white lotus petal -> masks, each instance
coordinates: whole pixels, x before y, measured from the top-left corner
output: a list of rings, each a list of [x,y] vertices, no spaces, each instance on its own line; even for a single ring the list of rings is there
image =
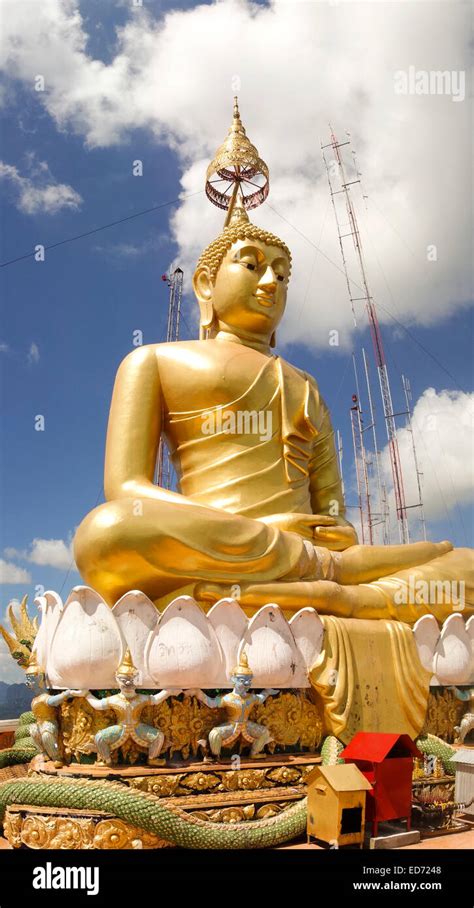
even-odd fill
[[[471,674],[470,679],[468,683],[474,684],[474,614],[468,620],[465,625],[467,634],[471,642],[471,653],[472,657],[471,668]]]
[[[39,596],[35,598],[34,603],[37,607],[40,613],[39,620],[39,626],[31,652],[35,653],[38,664],[45,672],[48,658],[47,624],[46,620],[47,600],[45,596]]]
[[[51,644],[54,634],[64,607],[61,597],[54,591],[48,590],[42,596],[38,596],[34,601],[40,611],[40,622],[33,649],[36,653],[38,664],[45,670],[47,682],[49,685],[49,678],[47,670],[49,659]]]
[[[219,687],[228,687],[230,675],[237,662],[239,644],[243,637],[248,625],[248,619],[239,604],[233,598],[225,598],[214,604],[207,614],[207,619],[214,629],[224,657],[224,674],[215,685]]]
[[[472,671],[472,657],[471,640],[467,633],[462,615],[458,614],[453,614],[444,622],[433,659],[433,670],[440,684],[460,684],[468,682]]]
[[[224,658],[214,630],[204,613],[191,596],[182,596],[170,603],[162,614],[160,620],[151,637],[145,655],[145,664],[150,675],[160,688],[171,687],[187,688],[191,687],[212,688],[218,686],[217,680],[225,673]]]
[[[298,651],[288,623],[277,604],[267,604],[254,615],[249,624],[239,648],[239,656],[244,649],[248,657],[249,665],[254,674],[253,687],[271,687],[275,688],[300,686],[297,681],[306,676],[306,686],[309,686],[302,657]]]
[[[440,632],[438,624],[434,616],[429,614],[423,616],[414,624],[413,631],[420,660],[424,668],[428,671],[433,671],[433,656],[440,636]]]
[[[52,687],[90,688],[95,689],[116,687],[115,673],[123,656],[125,647],[119,626],[109,607],[95,591],[85,586],[76,586],[71,592],[60,616],[51,644],[48,665],[48,676]]]
[[[290,619],[289,626],[291,630],[298,650],[303,660],[305,668],[305,680],[321,650],[324,636],[324,626],[316,610],[307,606],[298,612]],[[298,684],[294,686],[304,686]]]
[[[154,683],[146,668],[145,661],[145,651],[148,643],[158,622],[159,612],[151,600],[143,593],[139,591],[131,591],[122,596],[112,608],[112,613],[116,619],[126,643],[130,650],[133,662],[139,673],[138,683],[140,687],[145,688],[155,687]]]

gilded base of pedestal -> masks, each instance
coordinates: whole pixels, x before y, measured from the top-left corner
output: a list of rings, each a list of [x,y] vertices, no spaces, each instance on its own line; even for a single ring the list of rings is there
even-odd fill
[[[223,760],[219,762],[191,762],[152,768],[125,765],[112,767],[92,765],[74,764],[60,768],[36,757],[29,774],[39,780],[51,781],[51,777],[74,780],[82,779],[112,781],[132,790],[148,793],[198,819],[217,824],[252,823],[280,814],[306,796],[306,778],[321,758],[315,754],[295,755],[268,755],[261,760]],[[4,833],[13,848],[50,849],[149,849],[172,847],[169,843],[134,826],[130,826],[112,815],[92,810],[12,805],[6,811]]]
[[[106,813],[94,810],[87,811],[75,809],[42,807],[15,804],[7,807],[4,824],[4,835],[13,848],[64,850],[108,850],[153,849],[173,847],[171,844],[137,827],[132,826]]]

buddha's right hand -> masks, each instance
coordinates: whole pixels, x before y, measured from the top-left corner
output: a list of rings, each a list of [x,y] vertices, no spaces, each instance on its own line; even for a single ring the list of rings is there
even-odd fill
[[[277,514],[261,517],[259,520],[269,526],[273,526],[285,531],[295,533],[304,538],[308,539],[314,543],[315,539],[314,530],[318,527],[334,527],[337,523],[336,518],[326,515],[322,515],[295,513],[289,513],[285,514]]]

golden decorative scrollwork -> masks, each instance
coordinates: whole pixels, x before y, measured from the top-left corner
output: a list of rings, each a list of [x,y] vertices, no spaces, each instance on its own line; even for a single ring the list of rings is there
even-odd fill
[[[208,791],[213,789],[221,784],[220,776],[213,773],[193,773],[182,777],[180,785],[194,791]]]
[[[21,835],[21,842],[30,849],[79,850],[92,848],[91,838],[93,834],[94,824],[91,818],[74,818],[55,816],[28,815],[22,820]]]
[[[180,700],[173,696],[158,706],[147,706],[142,712],[142,721],[161,729],[165,737],[163,752],[171,759],[176,752],[185,760],[196,756],[205,749],[209,732],[216,724],[225,721],[225,711],[213,710],[193,697]],[[306,693],[291,693],[287,692],[271,698],[253,708],[250,719],[268,727],[274,739],[267,748],[272,753],[277,746],[296,746],[313,751],[319,744],[322,736],[322,716],[320,710],[309,698]],[[66,761],[74,757],[77,761],[84,755],[94,752],[94,736],[101,729],[116,722],[112,709],[102,712],[92,709],[84,698],[76,698],[62,704],[60,708],[60,728]],[[112,752],[113,762],[134,765],[145,757],[136,743],[129,739],[122,747]]]
[[[116,717],[111,709],[103,712],[99,712],[91,707],[84,698],[75,698],[61,704],[60,711],[61,718],[60,725],[60,735],[62,732],[63,747],[66,761],[73,755],[77,761],[81,754],[90,754],[94,749],[94,735],[100,730],[114,723]]]
[[[320,744],[322,736],[322,716],[318,707],[303,694],[281,693],[278,697],[272,698],[255,708],[251,715],[255,721],[268,727],[274,739],[273,744],[269,745],[269,751],[277,745],[287,746],[298,745],[313,750]]]
[[[290,805],[286,802],[273,802],[258,806],[255,804],[248,804],[241,806],[236,806],[210,809],[206,810],[192,811],[191,816],[216,823],[225,823],[229,824],[262,819],[277,815]]]
[[[4,821],[4,833],[5,837],[13,848],[17,848],[21,847],[21,837],[22,819],[20,814],[10,812],[7,808]]]
[[[106,819],[101,821],[96,825],[93,843],[94,848],[103,850],[128,849],[152,849],[166,847],[173,847],[171,844],[150,833],[127,824],[121,820],[115,819]]]
[[[455,736],[454,727],[458,725],[466,707],[465,702],[458,700],[454,692],[447,689],[432,689],[430,690],[425,723],[421,734],[433,734],[441,738],[448,743],[453,743]]]
[[[230,771],[222,774],[222,786],[224,790],[232,791],[233,790],[255,790],[272,787],[272,782],[267,777],[267,770],[263,769],[247,769]]]
[[[173,846],[164,840],[146,831],[115,818],[96,816],[81,816],[79,810],[75,816],[67,815],[67,809],[49,814],[43,807],[39,813],[34,812],[34,808],[26,807],[19,808],[10,806],[6,812],[4,827],[5,836],[14,849],[24,845],[30,849],[79,850],[153,849]]]
[[[211,794],[237,792],[262,791],[290,786],[298,788],[304,786],[307,774],[314,768],[314,764],[302,764],[294,766],[272,766],[257,769],[245,768],[240,770],[228,769],[215,769],[198,772],[183,772],[170,775],[144,776],[123,779],[130,787],[151,793],[159,797],[188,797],[192,794]]]

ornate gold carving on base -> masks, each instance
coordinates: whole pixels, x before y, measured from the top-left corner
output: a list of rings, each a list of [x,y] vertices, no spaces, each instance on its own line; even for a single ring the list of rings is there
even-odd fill
[[[176,797],[181,799],[194,793],[221,795],[227,792],[246,792],[283,789],[289,785],[293,787],[304,787],[306,775],[314,768],[314,763],[291,766],[272,766],[265,768],[221,769],[213,769],[209,771],[172,773],[172,775],[149,775],[123,779],[130,787],[151,793],[159,797]]]
[[[454,727],[458,725],[466,707],[466,703],[456,698],[455,692],[448,689],[438,688],[431,688],[429,695],[427,710],[425,721],[421,734],[433,734],[441,738],[448,743],[453,743],[455,736]]]
[[[142,714],[142,721],[161,729],[165,736],[162,755],[170,759],[178,752],[183,760],[201,755],[209,732],[216,724],[216,713],[219,721],[225,721],[224,710],[212,710],[193,697],[181,700],[171,697],[158,706],[145,707]],[[277,746],[304,748],[313,752],[322,740],[322,717],[320,709],[309,698],[305,692],[292,693],[282,693],[255,707],[252,711],[250,719],[268,727],[274,739],[267,748],[272,754]],[[116,722],[113,711],[107,710],[102,713],[92,709],[84,698],[76,698],[62,704],[60,708],[60,730],[66,762],[94,752],[94,737],[96,732]],[[112,755],[115,764],[125,763],[133,765],[144,760],[145,755],[134,742],[129,740]]]
[[[322,716],[318,707],[304,694],[282,693],[278,696],[270,699],[263,704],[256,707],[251,714],[251,719],[268,727],[274,739],[273,743],[267,746],[270,752],[275,749],[275,745],[290,746],[298,746],[314,751],[321,742],[322,734]]]
[[[275,816],[289,806],[286,802],[281,803],[269,803],[259,806],[255,804],[250,804],[243,806],[236,806],[197,811],[192,811],[192,816],[206,821],[210,821],[216,823],[238,823],[246,821],[259,820]]]
[[[164,840],[137,827],[128,824],[119,819],[93,811],[89,812],[64,808],[36,808],[25,805],[10,805],[6,811],[4,825],[5,836],[13,848],[19,848],[23,845],[31,849],[72,850],[93,850],[155,849],[174,846]]]

